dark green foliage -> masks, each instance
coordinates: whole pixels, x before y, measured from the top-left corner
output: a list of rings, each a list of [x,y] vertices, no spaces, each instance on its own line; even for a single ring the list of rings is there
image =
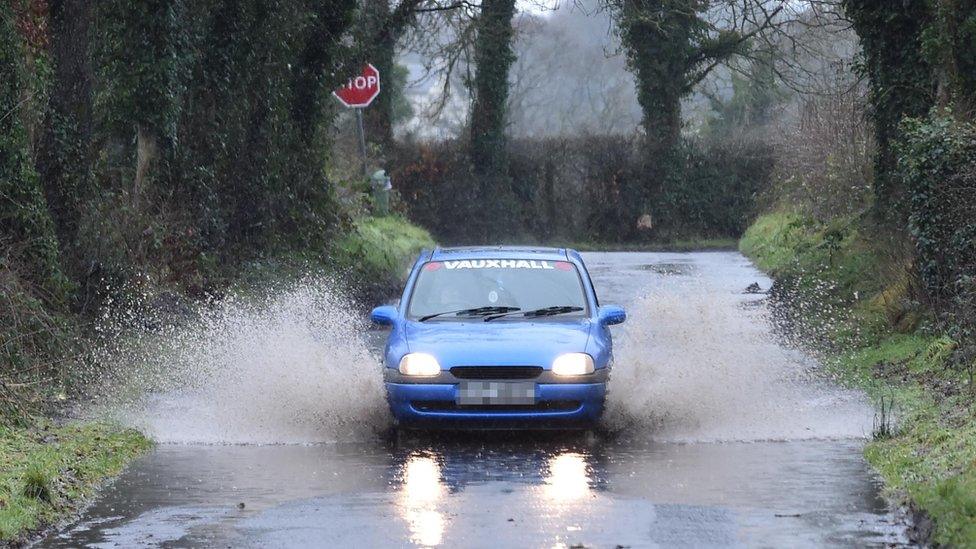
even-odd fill
[[[88,30],[91,17],[91,3],[84,0],[62,0],[50,2],[50,20],[51,34],[59,38],[50,43],[50,55],[53,73],[52,80],[58,84],[50,87],[46,122],[37,165],[65,259],[65,269],[70,273],[81,263],[75,243],[82,207],[92,194],[91,93],[92,80],[88,56]]]
[[[174,183],[188,185],[187,192],[198,198],[196,216],[203,239],[219,248],[227,246],[235,255],[247,250],[253,252],[305,238],[324,239],[336,213],[324,174],[324,162],[327,145],[322,126],[331,114],[327,101],[340,36],[350,23],[352,3],[260,2],[240,1],[194,7],[200,53],[191,71],[192,77],[203,84],[194,88],[180,127],[180,175]]]
[[[163,276],[179,277],[193,286],[204,276],[200,272],[216,265],[231,265],[273,249],[324,248],[338,213],[324,172],[328,142],[325,130],[333,114],[329,98],[341,52],[340,41],[351,23],[354,4],[351,0],[238,0],[227,2],[160,3],[131,6],[101,22],[93,31],[96,59],[106,58],[97,73],[96,100],[100,132],[118,137],[102,142],[96,173],[101,180],[100,203],[114,204],[117,214],[142,220],[139,234],[118,234],[92,220],[85,238],[91,243],[113,238],[126,243],[108,250],[125,249],[130,257],[99,257],[101,265],[149,262],[163,266]],[[149,199],[129,207],[125,199],[131,178],[138,182],[141,159],[132,167],[143,148],[143,125],[159,130],[149,136],[159,138],[159,168],[144,192]],[[152,70],[125,72],[124,66],[148,62]],[[133,92],[141,87],[155,88],[143,98]],[[119,52],[137,43],[142,52]],[[157,9],[156,18],[142,12]]]
[[[71,288],[62,272],[59,243],[32,155],[25,120],[38,120],[36,105],[29,100],[32,96],[43,95],[43,81],[35,81],[33,94],[28,88],[29,74],[24,70],[28,59],[37,68],[43,69],[43,52],[28,43],[15,27],[15,15],[9,2],[0,5],[0,424],[24,419],[28,412],[22,389],[12,382],[34,382],[50,374],[49,363],[64,353],[69,332],[59,313]]]
[[[844,0],[844,7],[861,41],[864,59],[862,69],[869,79],[875,137],[878,150],[875,160],[874,187],[877,211],[883,217],[891,216],[896,220],[904,218],[903,198],[905,190],[894,174],[897,161],[894,148],[899,135],[899,125],[903,118],[924,116],[933,105],[935,98],[935,83],[933,79],[933,68],[922,52],[922,35],[933,19],[930,0],[909,0],[894,2],[887,0]]]
[[[976,3],[971,0],[910,0],[898,3],[862,0],[845,0],[845,6],[864,47],[864,70],[870,79],[872,108],[878,148],[875,165],[876,210],[890,219],[906,220],[915,245],[916,267],[929,301],[952,329],[961,331],[954,337],[970,343],[976,321],[971,312],[976,302],[976,224],[976,132],[972,124],[976,62]]]
[[[726,140],[685,143],[681,151],[683,171],[674,179],[667,180],[664,185],[657,223],[676,236],[724,237],[741,235],[756,212],[756,195],[768,186],[774,166],[773,150],[761,141],[725,139]]]
[[[480,224],[484,219],[484,213],[479,211],[477,179],[471,169],[465,149],[457,140],[433,144],[422,144],[414,147],[402,146],[396,150],[397,168],[391,174],[394,187],[407,207],[408,215],[412,221],[430,230],[438,241],[445,244],[471,243],[480,241],[479,231],[483,228]]]
[[[959,103],[958,107],[963,109],[971,115],[976,114],[976,0],[958,0],[956,9],[947,12],[953,17],[950,33],[952,37],[952,55],[955,65],[954,77],[957,87]]]
[[[189,57],[186,40],[185,4],[183,0],[145,0],[138,2],[123,0],[103,0],[95,4],[92,32],[93,62],[95,81],[94,110],[103,130],[124,139],[133,136],[137,128],[145,128],[161,139],[172,140],[175,136],[183,95],[185,80],[182,74]]]
[[[635,210],[635,205],[644,205],[644,191],[641,184],[644,173],[641,157],[641,144],[632,139],[621,137],[581,139],[574,152],[580,156],[581,180],[584,186],[584,205],[581,209],[585,212],[585,223],[582,230],[572,235],[573,240],[609,242],[629,241],[639,237],[635,218],[632,214]],[[566,180],[564,175],[557,183],[559,192],[565,188]],[[567,161],[557,156],[555,162]],[[564,203],[560,209],[568,207]]]
[[[341,37],[350,24],[355,2],[351,0],[341,0],[334,2],[312,1],[300,2],[298,6],[282,5],[275,8],[284,10],[285,15],[294,7],[301,17],[296,21],[284,21],[296,25],[296,29],[280,28],[281,33],[286,36],[291,32],[302,31],[297,42],[297,61],[291,68],[293,75],[290,93],[292,97],[292,119],[300,133],[299,137],[306,141],[312,139],[322,120],[324,102],[330,95],[330,86],[335,80],[331,73],[337,64],[336,55]]]
[[[391,126],[409,119],[414,115],[413,109],[406,95],[406,88],[408,84],[409,74],[409,70],[406,66],[399,64],[394,64],[390,73],[385,77],[384,84],[384,90],[390,102],[390,120]]]
[[[389,0],[368,0],[361,11],[361,45],[365,49],[364,56],[380,71],[383,92],[376,97],[370,107],[364,111],[364,118],[366,137],[372,142],[382,145],[389,145],[393,141],[394,106],[395,94],[391,93],[396,89],[394,70],[396,66],[394,61],[397,36],[392,32],[384,32],[383,27],[388,24],[390,13]]]
[[[964,117],[976,114],[976,0],[931,0],[932,21],[924,30],[922,36],[922,53],[935,69],[934,76],[937,87],[938,103],[942,106],[952,104],[957,116]]]
[[[927,120],[909,119],[903,126],[905,134],[904,145],[898,149],[900,171],[910,193],[910,208],[909,225],[916,244],[918,270],[929,296],[949,309],[963,313],[966,324],[976,320],[972,313],[976,300],[976,124],[955,121],[951,113],[938,113]]]
[[[478,243],[485,224],[489,233],[504,234],[507,241],[624,242],[640,238],[661,241],[686,238],[739,236],[754,212],[755,194],[768,183],[773,163],[770,149],[760,142],[736,141],[685,142],[679,151],[684,169],[665,184],[651,207],[654,212],[649,229],[639,229],[636,220],[626,214],[638,194],[642,174],[641,145],[638,139],[619,136],[593,136],[576,138],[526,139],[511,141],[507,153],[510,160],[504,191],[512,199],[498,202],[504,209],[503,215],[490,215],[475,198],[476,188],[457,143],[401,148],[393,182],[412,220],[430,229],[441,243]]]
[[[26,76],[22,71],[26,54],[24,41],[15,28],[14,14],[8,2],[0,6],[0,243],[5,247],[10,246],[15,255],[8,260],[26,267],[23,277],[37,285],[47,299],[54,301],[62,299],[67,288],[60,266],[59,247],[51,217],[33,161],[23,120],[30,105],[27,100],[29,93],[25,85]],[[11,268],[9,264],[0,267]]]
[[[72,378],[65,361],[83,317],[70,317],[69,312],[92,314],[104,297],[123,302],[128,292],[144,284],[165,286],[197,295],[214,290],[251,259],[297,251],[321,257],[329,253],[340,215],[325,169],[329,151],[328,130],[334,113],[328,99],[355,7],[354,0],[155,0],[147,1],[19,0],[0,4],[0,292],[0,383],[10,380],[57,391]]]

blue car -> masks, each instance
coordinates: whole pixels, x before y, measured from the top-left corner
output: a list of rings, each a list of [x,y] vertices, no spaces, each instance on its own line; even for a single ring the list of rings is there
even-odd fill
[[[496,429],[540,428],[557,429],[588,429],[595,425],[602,415],[612,360],[612,341],[609,326],[624,322],[626,315],[620,307],[600,305],[580,253],[567,249],[510,247],[458,247],[423,251],[413,266],[398,306],[380,306],[371,311],[372,322],[392,328],[386,344],[384,377],[388,400],[397,428]]]

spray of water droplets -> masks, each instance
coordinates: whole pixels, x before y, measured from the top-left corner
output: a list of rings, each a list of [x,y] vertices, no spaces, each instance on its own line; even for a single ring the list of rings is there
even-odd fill
[[[687,442],[700,441],[749,441],[863,437],[870,433],[872,412],[859,393],[834,387],[810,374],[817,363],[802,353],[780,345],[772,335],[767,312],[762,303],[728,291],[717,291],[701,279],[692,277],[679,284],[658,288],[630,306],[628,323],[616,337],[616,358],[605,421],[610,428],[630,436],[648,436],[656,440]]]
[[[175,320],[159,313],[151,322],[145,319],[146,311],[140,311],[142,330],[125,329],[98,350],[96,359],[104,372],[97,390],[100,412],[139,429],[159,442],[271,444],[363,440],[389,425],[382,387],[381,367],[364,339],[365,327],[349,302],[331,289],[337,286],[329,280],[308,278],[260,296],[232,295],[214,305],[202,306]]]
[[[366,340],[368,332],[352,304],[335,292],[335,282],[314,277],[265,292],[262,297],[241,293],[189,311],[152,314],[143,308],[123,317],[125,327],[98,349],[96,359],[103,373],[97,385],[100,412],[140,429],[160,442],[270,444],[368,440],[391,424],[383,394],[380,363]],[[627,437],[665,441],[743,441],[865,437],[871,431],[872,411],[859,393],[834,387],[808,373],[817,363],[799,352],[783,346],[773,337],[767,310],[754,296],[746,297],[701,276],[664,273],[644,296],[628,305],[629,320],[615,336],[616,358],[604,423],[609,429]]]

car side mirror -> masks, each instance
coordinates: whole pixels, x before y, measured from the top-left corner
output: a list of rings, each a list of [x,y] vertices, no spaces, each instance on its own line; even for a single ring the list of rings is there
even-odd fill
[[[598,310],[598,317],[600,324],[607,326],[621,324],[626,320],[626,313],[622,307],[609,305],[607,306],[601,306]]]
[[[373,309],[370,316],[372,322],[377,325],[385,326],[389,326],[395,323],[398,313],[396,307],[388,305],[380,306]]]

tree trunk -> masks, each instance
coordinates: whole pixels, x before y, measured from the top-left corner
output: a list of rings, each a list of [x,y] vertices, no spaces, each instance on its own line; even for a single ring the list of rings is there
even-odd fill
[[[652,105],[644,109],[644,115],[642,123],[645,134],[645,161],[652,163],[659,163],[670,158],[676,150],[679,144],[682,121],[681,114],[680,95],[676,94],[666,86],[656,86],[650,82],[649,90],[645,91],[644,95],[651,98]]]
[[[924,0],[906,0],[902,2],[878,2],[874,0],[844,0],[845,11],[860,39],[868,73],[877,151],[874,164],[875,211],[881,219],[891,219],[900,225],[908,218],[904,202],[905,192],[904,185],[895,174],[897,161],[894,146],[900,133],[898,128],[903,118],[927,115],[935,100],[935,91],[933,83],[933,69],[922,50],[923,33],[933,20],[929,3]]]
[[[694,9],[690,6],[680,13],[654,0],[628,0],[621,15],[623,43],[627,50],[629,67],[635,78],[637,98],[643,112],[644,145],[642,149],[642,181],[639,189],[625,189],[634,199],[627,202],[633,209],[628,213],[635,221],[644,214],[658,214],[650,211],[650,206],[668,178],[673,176],[680,167],[675,156],[680,142],[681,123],[681,98],[690,91],[688,84],[688,72],[691,68],[690,59],[695,51],[690,42],[690,31],[696,20]]]
[[[546,222],[543,235],[546,239],[550,239],[558,234],[560,220],[559,217],[559,209],[557,204],[556,187],[555,180],[557,176],[557,172],[554,160],[552,155],[549,154],[544,164],[543,195],[545,202]]]
[[[379,70],[381,81],[381,92],[364,112],[364,122],[367,140],[384,148],[393,141],[392,124],[392,82],[395,53],[396,37],[393,33],[382,33],[381,26],[389,19],[390,11],[389,0],[366,0],[368,37],[380,37],[369,53],[368,60]]]
[[[88,56],[89,46],[88,42],[91,5],[87,0],[54,0],[49,3],[50,9],[51,54],[53,80],[51,84],[48,117],[42,142],[38,165],[46,197],[56,224],[60,242],[65,250],[72,249],[83,203],[90,196],[92,183],[90,146],[92,117],[91,69]]]
[[[976,112],[976,0],[941,0],[938,5],[941,12],[940,19],[945,27],[943,32],[947,37],[945,63],[948,74],[949,100],[952,102],[957,115],[963,118],[971,118]]]
[[[476,174],[500,176],[506,173],[507,167],[505,128],[509,70],[515,59],[511,46],[513,34],[512,21],[515,11],[515,0],[483,0],[478,26],[474,55],[476,66],[474,82],[474,100],[471,121],[471,163]]]

